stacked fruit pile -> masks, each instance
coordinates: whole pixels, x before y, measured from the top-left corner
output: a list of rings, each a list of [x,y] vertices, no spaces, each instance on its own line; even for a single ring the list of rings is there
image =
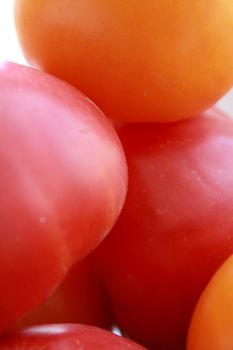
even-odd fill
[[[233,86],[233,1],[203,0],[147,0],[140,2],[133,0],[15,0],[16,29],[23,52],[31,68],[5,62],[0,65],[0,219],[0,332],[0,350],[28,349],[69,350],[144,350],[143,346],[151,350],[233,350],[233,344],[233,187],[233,121],[213,105]],[[115,324],[126,338],[114,336],[110,331]],[[103,114],[89,99],[101,109]]]

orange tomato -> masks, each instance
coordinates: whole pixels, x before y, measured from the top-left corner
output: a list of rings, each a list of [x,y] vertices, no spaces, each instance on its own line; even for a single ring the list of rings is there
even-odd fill
[[[233,350],[233,254],[219,269],[212,279],[203,293],[198,303],[191,321],[188,338],[187,350]]]
[[[182,119],[194,115],[210,106],[233,85],[233,0],[161,0],[146,0],[142,1],[124,0],[15,0],[16,26],[23,51],[29,63],[68,81],[86,93],[113,120],[134,122],[167,121]]]

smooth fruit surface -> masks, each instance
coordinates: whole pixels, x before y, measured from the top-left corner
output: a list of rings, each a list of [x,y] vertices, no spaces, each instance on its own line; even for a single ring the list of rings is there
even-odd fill
[[[65,276],[71,266],[95,248],[110,230],[119,214],[123,204],[126,192],[127,172],[124,154],[117,135],[108,121],[102,114],[85,96],[69,85],[47,74],[12,63],[1,63],[0,69],[0,198],[0,332],[8,326],[15,323],[18,318],[44,300],[57,286]]]
[[[102,285],[90,265],[88,257],[73,266],[61,284],[51,296],[43,303],[17,323],[17,327],[25,327],[42,324],[67,323],[78,323],[96,326],[103,328],[111,328],[111,319],[105,298]]]
[[[233,85],[233,7],[232,0],[162,0],[146,0],[142,1],[128,0],[39,0],[15,0],[15,16],[18,35],[23,51],[29,63],[70,82],[86,94],[104,111],[106,115],[116,121],[139,122],[152,122],[176,120],[190,117],[213,104],[219,98]]]
[[[1,338],[0,341],[0,350],[20,350],[18,349],[27,350],[35,349],[58,350],[115,350],[146,350],[145,348],[127,339],[121,337],[99,328],[88,326],[73,324],[59,324],[55,325],[50,325],[36,326],[31,328],[27,328],[20,331]]]
[[[187,350],[229,350],[233,349],[233,334],[232,330],[233,320],[233,256],[231,256],[218,270],[212,278],[203,293],[195,309],[190,326],[188,339]]]
[[[129,189],[125,205],[118,221],[109,235],[96,251],[95,256],[100,274],[107,290],[116,321],[122,330],[136,341],[151,349],[168,350],[166,349],[181,350],[185,349],[187,331],[193,310],[201,293],[212,275],[220,265],[233,251],[233,122],[216,110],[211,110],[206,114],[191,120],[167,124],[146,124],[142,125],[128,124],[119,127],[118,132],[126,154],[129,170]]]

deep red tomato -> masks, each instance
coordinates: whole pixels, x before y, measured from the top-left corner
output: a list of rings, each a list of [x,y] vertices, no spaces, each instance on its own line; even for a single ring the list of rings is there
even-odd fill
[[[195,309],[189,331],[187,350],[229,350],[233,349],[233,256],[231,256],[219,269],[213,277],[204,291]]]
[[[16,321],[19,316],[33,308],[51,293],[65,275],[73,263],[91,251],[105,236],[114,223],[122,207],[125,195],[127,178],[125,158],[119,141],[112,127],[99,110],[85,97],[74,88],[47,74],[15,64],[3,63],[0,68],[0,210],[0,331]]]
[[[185,350],[187,328],[195,305],[204,287],[215,270],[233,251],[233,122],[222,115],[217,116],[217,111],[209,111],[207,115],[200,116],[192,120],[168,124],[132,125],[124,125],[119,128],[119,135],[125,149],[129,170],[129,189],[126,203],[118,221],[110,234],[96,252],[97,263],[108,293],[115,317],[122,330],[135,340],[151,349],[168,350]]]
[[[30,64],[41,68],[70,82],[81,90],[97,103],[109,117],[119,121],[169,121],[189,117],[211,105],[233,85],[233,0],[146,0],[142,1],[130,0],[15,0],[16,25],[21,45],[25,55]]]
[[[0,350],[30,350],[35,349],[58,350],[127,350],[146,350],[145,348],[127,339],[113,334],[112,333],[102,329],[89,326],[70,324],[59,324],[55,325],[51,325],[37,326],[25,329],[9,335],[1,337],[0,342]]]
[[[110,328],[112,324],[110,315],[105,298],[102,286],[96,275],[91,267],[88,259],[84,259],[84,260],[76,264],[69,272],[62,283],[52,295],[41,305],[35,310],[30,313],[17,323],[17,327],[21,328],[27,326],[43,324],[60,323],[78,323],[96,326],[104,328]]]

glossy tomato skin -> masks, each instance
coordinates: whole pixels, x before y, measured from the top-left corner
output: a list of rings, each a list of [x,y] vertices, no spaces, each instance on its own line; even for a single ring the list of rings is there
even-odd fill
[[[44,325],[27,328],[7,336],[3,336],[0,340],[0,350],[14,350],[18,349],[27,350],[35,349],[58,350],[83,350],[81,349],[90,350],[146,350],[145,348],[129,340],[111,333],[105,330],[98,328],[84,325],[72,324],[57,324],[55,325]]]
[[[105,285],[116,321],[122,330],[136,341],[151,349],[170,350],[185,350],[187,328],[195,305],[201,293],[214,271],[233,252],[233,123],[215,110],[191,120],[167,124],[122,125],[118,130],[125,151],[129,169],[129,188],[125,205],[118,221],[110,234],[97,250],[95,256],[98,268]]]
[[[0,193],[0,314],[0,331],[14,323],[20,317],[45,299],[61,281],[71,266],[91,251],[105,236],[114,223],[122,207],[125,195],[127,174],[124,155],[119,141],[112,127],[99,110],[85,97],[74,88],[44,73],[15,64],[3,63],[0,67],[0,176],[1,180]]]
[[[106,301],[106,297],[104,292],[103,287],[90,264],[88,257],[73,266],[61,284],[51,296],[42,304],[19,321],[16,326],[19,328],[42,324],[66,323],[78,323],[95,326],[103,328],[110,328],[112,324],[109,309]]]
[[[140,1],[130,0],[69,0],[42,0],[38,1],[24,0],[15,0],[15,10],[16,26],[21,45],[28,62],[70,82],[90,97],[108,116],[116,121],[133,122],[155,122],[177,120],[191,116],[210,106],[233,85],[233,9],[232,0],[219,1],[215,0],[165,0],[161,1],[149,0]]]
[[[194,312],[190,326],[188,337],[187,350],[229,350],[233,348],[233,334],[232,330],[233,318],[233,256],[227,259],[214,275],[202,294]]]

